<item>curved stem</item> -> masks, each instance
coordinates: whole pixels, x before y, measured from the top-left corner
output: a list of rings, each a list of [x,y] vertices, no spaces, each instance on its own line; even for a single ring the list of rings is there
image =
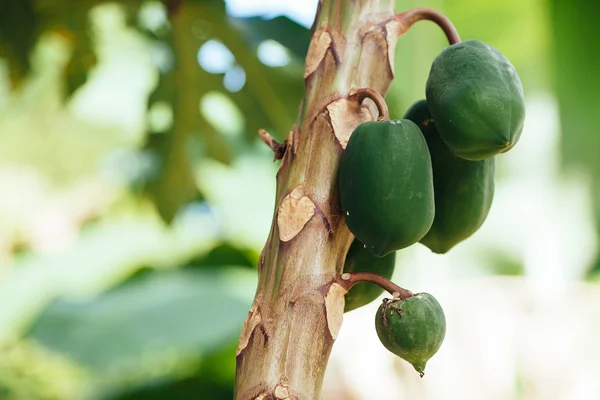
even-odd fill
[[[338,277],[337,282],[338,284],[348,291],[351,287],[360,282],[367,282],[375,284],[387,291],[396,298],[405,299],[413,296],[413,292],[400,287],[388,279],[380,275],[368,272],[352,272],[350,273],[344,273]]]
[[[349,99],[354,100],[361,103],[367,98],[373,101],[378,109],[379,115],[378,120],[389,120],[389,110],[387,104],[382,96],[376,91],[372,89],[368,88],[358,88],[353,94],[349,96]]]
[[[450,20],[443,14],[433,9],[418,7],[399,14],[396,14],[395,19],[403,25],[406,32],[417,22],[423,20],[428,20],[437,24],[444,32],[450,44],[455,44],[460,42],[461,40],[458,33]]]

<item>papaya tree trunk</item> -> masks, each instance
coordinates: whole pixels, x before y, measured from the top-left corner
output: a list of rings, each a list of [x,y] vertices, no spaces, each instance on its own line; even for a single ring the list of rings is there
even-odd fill
[[[331,348],[342,324],[345,290],[333,281],[343,268],[345,257],[353,238],[345,223],[338,196],[337,179],[340,160],[349,137],[356,126],[362,122],[378,118],[381,111],[381,96],[385,95],[393,77],[394,52],[396,41],[404,27],[394,19],[394,0],[321,0],[312,30],[312,37],[305,64],[305,93],[297,121],[283,144],[277,144],[263,131],[261,137],[275,150],[276,158],[283,158],[277,174],[276,199],[271,231],[258,263],[259,283],[253,303],[243,327],[238,346],[235,398],[240,400],[281,399],[318,399]],[[376,105],[379,96],[379,111]]]

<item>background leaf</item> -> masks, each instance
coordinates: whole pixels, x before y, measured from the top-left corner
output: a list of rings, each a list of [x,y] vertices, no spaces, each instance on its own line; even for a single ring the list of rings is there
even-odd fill
[[[179,270],[150,273],[91,299],[83,301],[59,300],[44,311],[31,329],[30,336],[45,346],[65,354],[82,364],[102,371],[111,365],[142,357],[147,351],[159,358],[171,352],[188,357],[198,357],[204,353],[212,353],[227,345],[238,335],[250,304],[234,295],[223,276],[210,272],[197,270]]]
[[[556,94],[560,111],[560,121],[562,134],[560,150],[563,163],[567,170],[576,169],[586,171],[591,175],[594,187],[593,191],[597,227],[600,227],[600,127],[596,117],[598,110],[600,86],[600,76],[596,71],[600,71],[600,55],[597,42],[589,39],[597,36],[595,25],[600,17],[600,4],[576,1],[551,0],[551,13],[553,25],[553,34]],[[590,271],[592,275],[600,272],[600,254],[594,266]]]
[[[268,39],[276,40],[289,49],[298,60],[304,60],[307,52],[310,39],[309,30],[301,25],[284,16],[280,16],[270,19],[265,19],[260,17],[240,18],[229,18],[231,26],[240,32],[243,37],[255,46]]]
[[[0,3],[0,57],[4,57],[9,60],[10,74],[14,84],[20,81],[25,76],[29,69],[29,60],[30,52],[37,36],[39,18],[34,9],[33,0],[23,0],[21,1],[4,1]]]

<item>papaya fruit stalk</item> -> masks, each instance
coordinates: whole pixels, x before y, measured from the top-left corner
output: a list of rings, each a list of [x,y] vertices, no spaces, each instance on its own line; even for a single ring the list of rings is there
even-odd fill
[[[390,293],[394,298],[398,298],[403,300],[413,296],[412,292],[397,285],[388,279],[380,275],[368,272],[354,272],[350,273],[342,273],[336,281],[346,292],[356,284],[362,282],[368,282],[379,286]]]
[[[347,274],[357,272],[369,272],[374,273],[390,280],[393,275],[396,264],[396,253],[394,252],[383,257],[376,257],[371,254],[362,242],[355,238],[347,253],[344,265],[342,277],[347,277],[352,276]],[[382,293],[384,289],[377,285],[369,284],[362,284],[358,285],[354,285],[350,288],[346,288],[348,291],[344,297],[345,301],[344,311],[348,312],[361,307],[370,303],[379,297]]]
[[[392,0],[320,0],[312,31],[312,36],[305,62],[305,93],[296,123],[284,143],[278,143],[264,130],[259,135],[281,160],[277,175],[275,206],[271,229],[258,264],[259,281],[254,300],[242,329],[236,354],[236,375],[235,398],[239,400],[282,399],[318,399],[330,352],[342,323],[346,285],[337,281],[343,269],[346,254],[353,240],[342,213],[336,181],[341,157],[352,131],[362,122],[386,118],[383,98],[393,78],[395,45],[397,40],[409,27],[396,16]]]
[[[460,36],[449,19],[445,16],[435,10],[429,8],[417,7],[396,15],[396,20],[402,24],[405,28],[407,30],[418,21],[428,20],[434,22],[444,31],[450,45],[458,43],[461,41]]]

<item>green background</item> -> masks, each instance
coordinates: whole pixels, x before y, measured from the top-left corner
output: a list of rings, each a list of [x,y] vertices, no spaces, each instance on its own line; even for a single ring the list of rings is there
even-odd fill
[[[257,259],[268,234],[273,210],[276,164],[255,133],[261,127],[282,141],[296,119],[303,90],[303,61],[309,42],[309,29],[286,16],[231,16],[223,2],[194,0],[174,1],[0,0],[0,399],[232,399],[237,338],[255,291]],[[554,243],[580,251],[565,252],[564,263],[547,268],[563,278],[596,285],[600,272],[596,233],[600,211],[600,134],[596,120],[600,107],[600,47],[597,43],[600,3],[561,0],[397,1],[397,12],[419,5],[437,8],[453,21],[463,39],[478,38],[498,48],[512,61],[522,77],[530,114],[521,145],[499,159],[496,218],[514,214],[529,192],[534,209],[552,203],[541,187],[575,195],[577,202],[559,202],[549,211],[562,222],[545,221],[559,232]],[[470,261],[443,273],[466,279],[481,276],[513,276],[520,280],[537,276],[523,247],[512,251],[506,237],[517,231],[529,238],[543,240],[544,224],[526,217],[508,223],[503,235],[492,222],[483,240],[463,243],[459,254]],[[421,22],[397,42],[395,79],[386,99],[393,117],[399,118],[413,102],[422,98],[430,63],[446,44],[442,32],[431,23]],[[207,43],[220,49],[218,60],[206,65],[198,62],[199,50]],[[523,176],[537,183],[520,192],[514,188]],[[400,271],[395,275],[412,281],[399,253]]]

